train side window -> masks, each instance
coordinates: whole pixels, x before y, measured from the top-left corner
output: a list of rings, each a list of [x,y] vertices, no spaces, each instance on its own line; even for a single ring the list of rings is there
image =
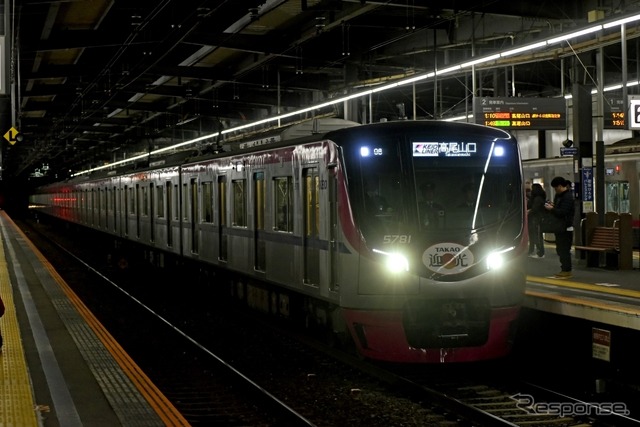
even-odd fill
[[[232,180],[233,202],[233,225],[239,227],[247,227],[246,195],[246,183],[244,178],[239,180]]]
[[[201,186],[202,188],[202,207],[203,211],[202,213],[203,217],[203,222],[208,223],[213,222],[213,186],[211,180],[206,182],[202,182]]]
[[[129,200],[129,213],[131,214],[135,214],[135,205],[136,207],[134,188],[130,186],[128,194]]]
[[[293,193],[293,181],[291,176],[287,176],[285,177],[276,177],[273,179],[274,197],[274,229],[280,231],[289,232],[293,232],[293,211],[292,207],[293,203],[292,197]]]
[[[95,223],[95,219],[94,221],[95,215],[95,208],[96,210],[95,201],[95,189],[91,189],[90,197],[91,201],[90,203],[91,209],[91,225],[94,225]]]
[[[265,200],[265,189],[264,172],[258,172],[254,174],[254,196],[255,218],[255,229],[262,230],[264,229],[264,222]]]
[[[161,186],[157,186],[156,189],[156,213],[158,218],[164,218],[165,214],[164,201],[164,188]]]
[[[180,213],[179,204],[179,198],[172,195],[171,199],[174,200],[173,211],[173,219],[177,221],[180,217],[179,218]],[[174,189],[173,194],[179,194],[179,187],[176,183],[173,188]]]
[[[185,222],[189,222],[188,213],[188,205],[189,207],[188,201],[190,194],[187,183],[183,183],[182,199],[181,214],[182,217]]]
[[[219,219],[219,226],[226,226],[227,222],[227,218],[226,214],[227,210],[226,181],[226,176],[218,176],[218,197],[219,211],[218,215]]]
[[[142,216],[148,216],[149,210],[148,212],[149,206],[149,202],[148,198],[149,198],[148,192],[148,188],[146,186],[142,186],[140,189],[141,189],[142,197],[141,204],[142,204],[141,208],[142,212],[141,211]]]
[[[113,187],[111,195],[112,197],[112,207],[113,207],[112,211],[113,227],[113,231],[117,231],[117,217],[118,207],[117,202],[120,191],[115,187]]]
[[[305,199],[304,203],[305,213],[305,235],[311,237],[317,237],[319,234],[319,178],[317,168],[310,168],[305,171],[305,191],[304,195]]]

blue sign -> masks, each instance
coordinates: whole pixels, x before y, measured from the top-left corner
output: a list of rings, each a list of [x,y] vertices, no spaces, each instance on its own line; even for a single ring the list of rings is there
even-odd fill
[[[582,167],[582,198],[583,202],[592,202],[594,199],[593,176],[593,167]]]
[[[577,154],[578,152],[578,148],[576,147],[562,147],[561,146],[560,151],[561,156],[573,156]]]

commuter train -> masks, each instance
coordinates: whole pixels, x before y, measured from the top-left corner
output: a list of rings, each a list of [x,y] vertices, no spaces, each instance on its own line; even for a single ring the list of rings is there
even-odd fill
[[[253,308],[287,319],[297,313],[306,323],[327,328],[333,335],[342,336],[365,358],[400,363],[439,363],[479,361],[503,357],[510,352],[525,286],[526,213],[522,164],[517,140],[504,131],[477,125],[431,121],[398,121],[345,127],[290,140],[285,138],[266,144],[236,144],[222,152],[179,162],[123,171],[95,172],[38,188],[29,200],[44,213],[143,245],[156,259],[172,257],[193,260],[206,267],[233,272],[235,279],[228,285],[233,296]],[[423,194],[436,197],[437,204],[423,199]]]

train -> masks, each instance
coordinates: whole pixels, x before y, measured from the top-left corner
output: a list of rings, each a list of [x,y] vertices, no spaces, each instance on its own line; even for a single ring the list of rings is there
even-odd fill
[[[28,199],[38,212],[110,235],[116,239],[141,245],[157,260],[179,259],[235,274],[227,286],[234,299],[265,313],[285,319],[299,316],[305,324],[319,326],[350,344],[362,358],[391,363],[438,364],[492,360],[507,356],[512,348],[525,287],[525,263],[527,247],[526,207],[521,154],[515,137],[502,130],[473,124],[420,120],[367,124],[347,123],[330,127],[325,133],[320,125],[307,126],[312,131],[285,132],[292,137],[264,138],[258,141],[225,145],[225,150],[172,162],[156,160],[142,166],[97,171],[37,187]],[[427,194],[437,199],[437,206],[423,199]]]

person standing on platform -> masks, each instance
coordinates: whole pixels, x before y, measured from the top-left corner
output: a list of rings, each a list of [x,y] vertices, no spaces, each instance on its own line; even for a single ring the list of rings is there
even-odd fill
[[[556,253],[558,254],[561,266],[561,271],[553,276],[556,278],[563,279],[567,279],[572,277],[571,247],[573,243],[573,233],[574,229],[573,225],[575,209],[573,192],[571,190],[571,182],[561,177],[556,177],[551,180],[551,185],[555,192],[553,203],[545,203],[544,207],[552,214],[564,220],[567,228],[563,231],[558,233],[554,233],[556,244]]]
[[[540,217],[544,214],[546,198],[546,193],[541,184],[533,183],[531,190],[528,214],[529,247],[528,256],[534,258],[544,258],[545,254],[543,235],[540,226]]]

